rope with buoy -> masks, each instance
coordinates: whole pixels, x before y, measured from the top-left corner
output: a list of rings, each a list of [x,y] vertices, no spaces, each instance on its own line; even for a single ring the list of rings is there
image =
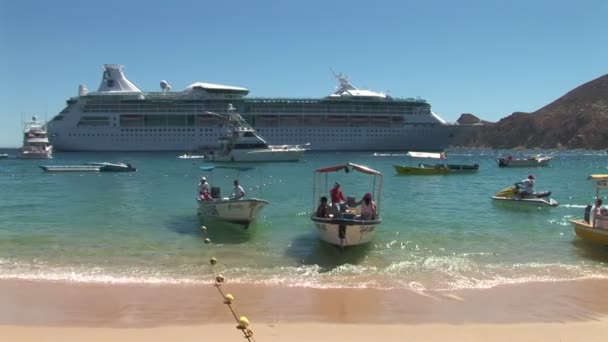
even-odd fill
[[[253,331],[249,327],[250,323],[247,317],[238,315],[234,306],[235,297],[231,293],[226,293],[226,295],[222,289],[222,286],[225,281],[224,276],[214,271],[218,262],[217,258],[211,257],[209,261],[211,273],[214,275],[215,281],[214,285],[222,297],[225,303],[228,307],[238,325],[235,327],[240,330],[241,330],[245,338],[250,342],[255,342],[253,335]],[[203,225],[201,229],[204,235],[204,244],[211,244],[211,240],[208,236],[207,227]]]

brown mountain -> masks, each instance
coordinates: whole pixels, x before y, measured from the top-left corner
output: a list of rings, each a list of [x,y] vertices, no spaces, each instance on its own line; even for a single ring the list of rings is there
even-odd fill
[[[487,124],[472,137],[467,138],[467,146],[502,148],[569,148],[604,149],[608,147],[608,74],[584,84],[574,89],[550,104],[532,113],[516,112],[494,124]]]

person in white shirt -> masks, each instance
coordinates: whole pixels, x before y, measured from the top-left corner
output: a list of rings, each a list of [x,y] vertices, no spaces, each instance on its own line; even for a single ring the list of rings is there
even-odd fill
[[[233,194],[232,195],[232,199],[240,199],[244,197],[245,196],[245,192],[242,186],[240,186],[238,180],[234,180],[233,184],[234,184]]]
[[[534,176],[530,174],[527,179],[525,179],[522,181],[515,184],[515,186],[519,189],[520,189],[518,194],[521,198],[525,198],[526,197],[531,196],[535,193],[534,186],[535,182],[534,180]]]
[[[201,178],[198,184],[199,194],[199,198],[202,200],[211,200],[210,190],[210,186],[206,179],[206,177],[201,177]]]

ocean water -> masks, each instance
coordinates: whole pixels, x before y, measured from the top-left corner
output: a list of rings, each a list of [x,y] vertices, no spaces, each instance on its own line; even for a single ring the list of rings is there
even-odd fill
[[[554,156],[551,166],[542,168],[497,168],[496,157],[516,151],[448,150],[449,163],[480,163],[480,170],[477,174],[437,176],[397,176],[392,164],[416,165],[419,161],[397,153],[306,153],[299,163],[264,163],[247,172],[220,170],[213,173],[211,183],[221,187],[223,196],[230,193],[232,180],[238,178],[249,194],[270,201],[258,221],[247,230],[232,225],[209,224],[207,234],[213,243],[205,244],[196,210],[196,181],[206,173],[199,169],[202,160],[177,160],[177,153],[57,153],[51,161],[0,160],[0,278],[82,282],[134,283],[208,283],[213,280],[208,264],[209,257],[218,257],[220,270],[229,282],[318,287],[361,287],[427,289],[487,288],[499,284],[608,277],[608,247],[596,246],[577,239],[568,220],[582,216],[585,205],[593,201],[594,187],[585,177],[592,173],[608,173],[608,155],[598,151],[540,151]],[[380,201],[383,219],[371,244],[343,250],[320,241],[308,215],[313,210],[312,181],[314,168],[355,161],[384,173],[383,195]],[[522,208],[494,203],[490,198],[493,193],[526,177],[530,173],[535,174],[537,191],[550,190],[561,205],[555,208]],[[42,164],[77,164],[90,161],[128,161],[139,169],[134,173],[45,173],[37,167]],[[366,178],[341,172],[329,176],[329,182],[341,181],[345,195],[361,196],[369,190]]]

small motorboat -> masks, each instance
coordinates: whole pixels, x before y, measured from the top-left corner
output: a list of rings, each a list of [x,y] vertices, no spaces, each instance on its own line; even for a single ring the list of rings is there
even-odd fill
[[[43,171],[48,172],[133,172],[137,170],[129,164],[120,163],[96,162],[92,162],[84,165],[41,165],[40,167]]]
[[[582,220],[570,220],[574,228],[575,234],[584,240],[603,245],[608,245],[608,216],[600,216],[596,215],[596,209],[595,205],[587,205],[585,209],[584,215]],[[600,198],[600,189],[608,188],[608,174],[597,174],[588,176],[588,179],[596,182],[596,199]]]
[[[184,153],[186,154],[181,155],[176,158],[181,159],[203,159],[206,157],[203,155],[197,155],[189,153]]]
[[[537,167],[548,166],[550,161],[554,158],[551,157],[538,155],[539,156],[534,156],[526,158],[518,159],[511,157],[513,156],[502,157],[497,159],[498,167]]]
[[[394,165],[394,167],[398,174],[409,175],[441,175],[461,173],[469,173],[476,172],[480,169],[478,164],[471,165],[449,164],[426,164],[422,163],[417,167]]]
[[[256,218],[259,213],[269,202],[265,200],[257,198],[251,198],[233,199],[229,197],[221,197],[220,186],[210,186],[210,197],[207,201],[197,195],[198,211],[198,217],[205,221],[210,220],[216,220],[241,225],[246,229]],[[227,169],[239,172],[253,170],[253,167],[225,166],[202,166],[201,169],[205,171],[213,171],[217,169]],[[211,175],[208,179],[211,184],[212,180]]]
[[[40,167],[43,171],[48,172],[100,172],[100,166],[88,165],[42,165],[38,167]]]
[[[136,168],[131,165],[130,163],[120,163],[98,162],[92,162],[87,164],[87,165],[94,166],[98,166],[100,172],[135,172]]]
[[[544,192],[537,192],[530,196],[522,197],[519,194],[519,189],[515,186],[511,186],[513,187],[508,187],[496,193],[492,198],[493,200],[504,203],[511,203],[519,205],[544,206],[555,207],[559,205],[559,202],[549,197],[552,193],[550,191]]]
[[[382,173],[364,166],[351,163],[327,167],[315,170],[313,184],[313,205],[310,218],[319,233],[320,239],[331,244],[342,247],[360,245],[370,242],[375,234],[377,226],[382,223],[382,218],[380,214],[380,199],[382,187],[382,181],[383,177]],[[356,171],[363,175],[371,177],[371,192],[366,194],[370,196],[369,200],[376,199],[372,206],[375,204],[375,216],[367,217],[362,214],[360,209],[355,206],[348,208],[348,200],[346,204],[332,203],[332,210],[328,214],[321,217],[317,216],[317,201],[323,196],[331,192],[327,189],[328,181],[328,174],[343,171],[347,173],[354,173],[351,171]],[[369,184],[366,179],[361,183]]]
[[[9,157],[9,155],[7,154],[0,154],[0,159],[8,159]]]

